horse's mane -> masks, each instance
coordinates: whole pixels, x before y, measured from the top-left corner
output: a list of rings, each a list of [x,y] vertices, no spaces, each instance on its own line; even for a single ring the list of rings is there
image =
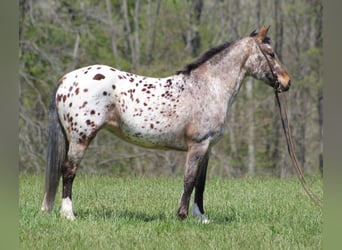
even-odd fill
[[[212,48],[205,52],[198,58],[193,62],[189,64],[186,65],[183,69],[176,72],[178,74],[190,74],[191,71],[197,68],[205,62],[214,56],[230,46],[233,43],[231,42],[226,42],[218,46]]]
[[[235,42],[233,41],[229,42],[226,42],[218,46],[212,48],[205,52],[198,58],[193,62],[186,65],[183,69],[176,72],[176,74],[190,74],[191,71],[197,68],[204,63],[214,56],[216,55],[230,46]],[[248,36],[252,37],[256,36],[258,34],[256,29]],[[268,37],[266,37],[263,42],[269,44],[270,42],[270,38]]]

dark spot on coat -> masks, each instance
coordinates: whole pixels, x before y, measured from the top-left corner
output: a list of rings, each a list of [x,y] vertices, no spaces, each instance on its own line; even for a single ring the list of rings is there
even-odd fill
[[[87,92],[88,92],[88,89],[86,88],[82,91]]]
[[[63,104],[66,100],[67,96],[65,94],[63,97]]]
[[[172,83],[171,79],[169,79],[166,81],[166,85],[163,86],[165,87],[171,87]]]
[[[79,109],[84,108],[87,104],[89,102],[85,101],[84,101],[82,105],[82,106],[79,107]]]
[[[133,82],[134,80],[134,78],[130,78],[130,80],[128,81]]]
[[[96,74],[93,78],[93,80],[101,80],[105,78],[105,76],[101,74]]]
[[[116,71],[116,69],[112,68],[109,69],[112,71]]]
[[[112,87],[115,91],[116,87],[115,84],[114,86],[113,84]]]
[[[90,113],[92,115],[94,115],[96,113],[95,110],[91,110]]]
[[[78,95],[79,93],[79,89],[78,87],[75,91],[75,94]]]
[[[150,126],[151,130],[152,129],[154,128],[154,124],[151,123]]]
[[[106,96],[107,96],[107,92],[105,91],[103,91],[103,95]]]
[[[57,102],[60,102],[61,100],[63,95],[57,95]]]
[[[73,87],[72,85],[69,89],[69,92],[71,92],[73,88]]]
[[[129,92],[127,93],[130,93],[130,98],[133,102],[134,99],[133,96],[133,92],[134,94],[135,90],[131,89],[127,91]]]

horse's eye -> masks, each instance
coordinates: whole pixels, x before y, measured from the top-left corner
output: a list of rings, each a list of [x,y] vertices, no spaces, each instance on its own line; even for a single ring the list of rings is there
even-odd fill
[[[271,58],[275,58],[275,54],[272,52],[270,53],[269,54]]]

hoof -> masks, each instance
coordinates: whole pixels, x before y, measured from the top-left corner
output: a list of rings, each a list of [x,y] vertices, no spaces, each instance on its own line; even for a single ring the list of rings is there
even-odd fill
[[[187,211],[183,209],[179,209],[177,213],[178,217],[180,220],[184,220],[187,219],[188,215]]]
[[[199,219],[200,223],[205,224],[209,224],[210,222],[210,221],[205,215],[201,215]]]
[[[64,218],[72,221],[76,219],[75,215],[72,213],[67,212],[65,211],[61,211],[61,216]]]
[[[204,214],[203,212],[202,214],[197,204],[195,203],[194,202],[193,212],[193,216],[196,218],[198,218],[199,222],[203,224],[209,224],[210,222],[210,221]]]
[[[75,220],[76,218],[73,213],[72,204],[72,202],[70,198],[68,196],[67,198],[63,198],[62,203],[61,212],[61,216],[69,220]]]
[[[46,194],[45,193],[41,208],[41,212],[51,212],[53,208],[54,204],[54,202],[48,199],[47,198]]]

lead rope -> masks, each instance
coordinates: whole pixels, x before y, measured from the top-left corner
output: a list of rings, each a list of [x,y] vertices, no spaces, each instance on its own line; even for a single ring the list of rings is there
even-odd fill
[[[308,186],[306,182],[302,171],[299,166],[297,158],[294,151],[294,146],[293,141],[290,130],[287,115],[287,108],[285,96],[283,92],[278,91],[279,84],[278,79],[274,72],[273,68],[270,62],[264,52],[257,41],[257,45],[260,50],[265,58],[271,71],[272,76],[275,82],[274,86],[277,102],[279,109],[280,114],[286,140],[287,144],[288,151],[292,162],[292,165],[303,188],[309,197],[318,207],[322,208],[322,202],[312,191]]]
[[[294,151],[294,146],[293,141],[289,127],[286,104],[285,94],[281,92],[279,94],[277,90],[276,89],[275,93],[280,113],[282,124],[284,131],[284,133],[286,138],[288,151],[292,162],[293,168],[294,168],[302,186],[307,194],[310,198],[318,207],[322,208],[322,202],[312,191],[308,186],[305,180],[303,173],[300,168],[298,162],[297,158]]]

